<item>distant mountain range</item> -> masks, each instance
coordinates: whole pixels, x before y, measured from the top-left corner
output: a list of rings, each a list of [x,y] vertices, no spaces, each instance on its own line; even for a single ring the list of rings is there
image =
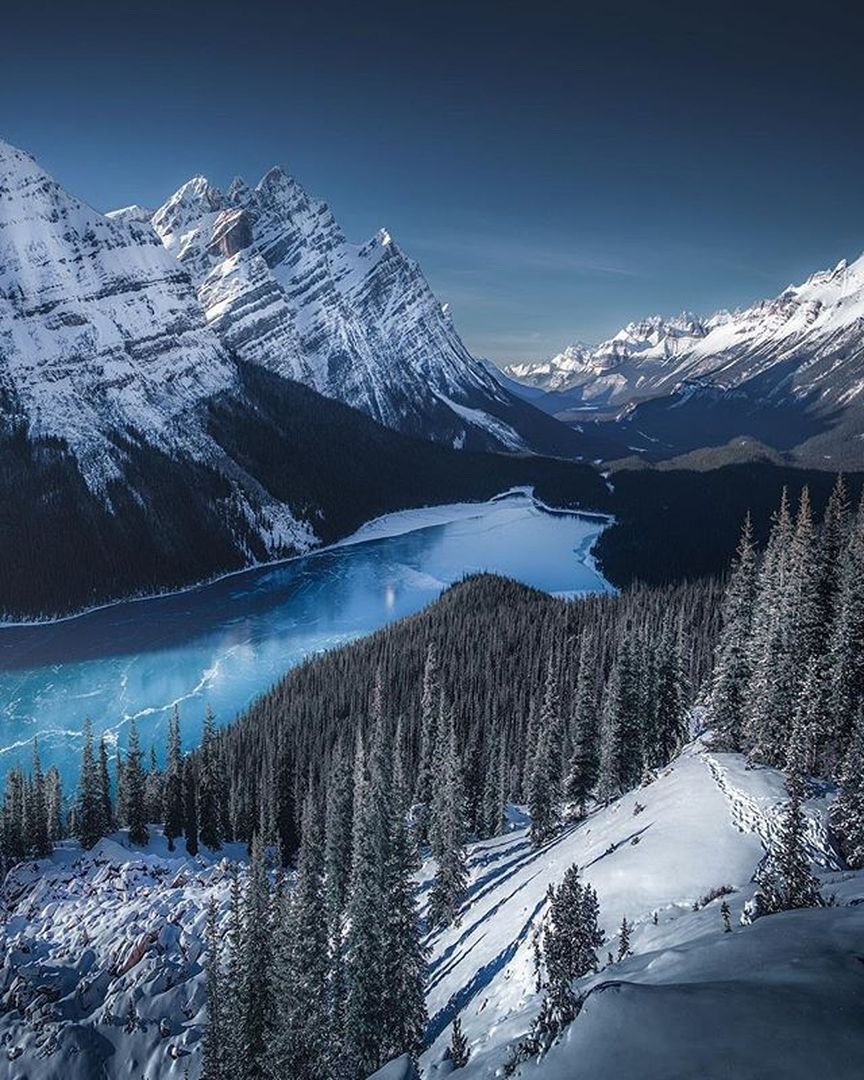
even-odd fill
[[[721,311],[703,320],[687,313],[671,320],[656,316],[632,323],[596,347],[576,343],[546,362],[514,364],[504,370],[505,377],[529,387],[524,396],[554,415],[577,424],[593,418],[616,419],[625,443],[652,456],[664,456],[748,434],[810,463],[859,464],[864,456],[860,442],[864,429],[864,256],[849,265],[844,259],[833,269],[815,273],[803,284],[786,288],[778,297],[735,312]]]
[[[467,350],[418,268],[383,231],[359,248],[347,243],[329,210],[279,169],[271,170],[253,190],[238,180],[223,194],[201,177],[187,182],[154,214],[136,206],[103,215],[68,193],[26,153],[0,141],[0,521],[11,553],[0,571],[0,613],[42,611],[95,602],[117,594],[189,582],[223,570],[309,550],[388,510],[453,498],[492,495],[500,482],[526,482],[525,455],[531,451],[576,458],[584,439],[503,387]],[[505,462],[483,459],[456,451],[506,451]],[[595,480],[574,465],[572,475]]]

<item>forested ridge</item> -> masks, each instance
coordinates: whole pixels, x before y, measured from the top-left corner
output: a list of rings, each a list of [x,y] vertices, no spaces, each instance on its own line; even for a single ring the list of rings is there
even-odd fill
[[[758,545],[746,519],[729,575],[566,602],[493,575],[465,579],[422,612],[352,645],[321,655],[289,673],[234,723],[220,731],[208,712],[202,746],[184,754],[179,713],[172,718],[163,769],[145,758],[133,720],[113,776],[106,742],[86,727],[80,781],[70,807],[54,770],[43,776],[35,745],[32,771],[10,773],[0,822],[4,863],[48,853],[54,840],[70,832],[87,848],[120,825],[138,845],[159,827],[172,845],[183,835],[187,853],[245,840],[252,855],[249,870],[235,874],[226,934],[211,911],[205,967],[209,1003],[201,1072],[205,1080],[362,1080],[401,1051],[417,1056],[426,1037],[424,936],[460,921],[468,903],[466,843],[502,832],[508,802],[527,806],[532,844],[540,849],[566,825],[642,784],[671,762],[691,736],[694,717],[709,726],[714,747],[737,750],[785,772],[789,797],[777,838],[758,872],[749,918],[826,903],[808,865],[802,804],[817,779],[838,785],[831,817],[835,844],[852,868],[864,864],[864,500],[855,508],[842,479],[836,481],[820,525],[814,518],[809,490],[781,497],[765,545]],[[537,945],[537,986],[545,995],[533,1029],[513,1051],[511,1068],[547,1049],[582,1007],[572,981],[599,968],[600,930],[596,895],[574,867],[550,893]],[[421,914],[413,884],[422,850],[432,855],[434,869]],[[454,1021],[450,1059],[462,1060],[467,1048]],[[625,918],[618,936],[618,960],[626,958],[629,929]]]

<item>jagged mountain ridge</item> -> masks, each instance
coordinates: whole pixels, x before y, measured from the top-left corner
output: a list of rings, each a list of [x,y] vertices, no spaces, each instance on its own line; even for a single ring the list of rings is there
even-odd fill
[[[739,428],[727,426],[735,420],[724,416],[726,439],[737,434],[764,434],[747,414],[789,406],[795,411],[818,419],[812,432],[804,428],[794,443],[807,444],[805,452],[819,453],[828,438],[823,431],[839,425],[845,438],[862,432],[864,376],[864,258],[848,263],[844,259],[832,269],[814,273],[803,285],[790,285],[778,296],[735,312],[719,311],[704,320],[686,313],[672,320],[656,316],[629,325],[598,347],[573,346],[546,363],[512,365],[505,374],[551,394],[541,404],[555,415],[597,414],[616,415],[630,409],[636,429],[648,415],[640,403],[674,396],[675,408],[694,402],[705,417],[709,400],[715,414],[719,400],[741,416]],[[650,427],[651,437],[663,436],[663,422]]]
[[[349,244],[327,204],[309,197],[299,183],[279,168],[271,169],[254,188],[236,178],[224,193],[200,176],[188,181],[152,216],[153,227],[168,249],[192,274],[207,321],[227,347],[239,356],[362,410],[386,426],[462,448],[576,452],[576,442],[504,388],[465,348],[446,309],[433,294],[418,264],[406,256],[383,228],[363,246]]]

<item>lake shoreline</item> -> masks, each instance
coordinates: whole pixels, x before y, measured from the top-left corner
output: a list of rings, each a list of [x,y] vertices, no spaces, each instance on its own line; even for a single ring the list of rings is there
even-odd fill
[[[523,486],[508,489],[484,501],[438,504],[391,512],[372,519],[344,538],[291,556],[252,563],[178,588],[153,591],[121,597],[61,615],[0,621],[0,630],[57,625],[125,605],[175,597],[195,592],[229,579],[262,570],[287,565],[302,559],[373,541],[396,537],[438,525],[448,524],[474,515],[478,511],[509,498],[525,497],[538,509],[549,514],[576,517],[605,523],[606,528],[615,523],[614,515],[596,511],[550,506],[535,496],[533,486]],[[603,530],[599,530],[586,554],[586,564],[614,589],[596,565],[592,550]],[[419,519],[403,528],[399,524],[413,518]]]

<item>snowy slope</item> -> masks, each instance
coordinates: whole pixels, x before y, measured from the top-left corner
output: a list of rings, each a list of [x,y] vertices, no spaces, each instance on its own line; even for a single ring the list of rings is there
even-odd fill
[[[672,320],[656,316],[626,326],[611,339],[593,348],[573,345],[549,361],[512,365],[505,372],[532,387],[569,394],[568,408],[577,403],[615,409],[648,398],[669,394],[689,382],[728,390],[756,384],[765,396],[787,395],[820,408],[845,408],[860,401],[864,385],[864,259],[863,255],[849,265],[844,259],[834,268],[813,274],[804,284],[788,286],[779,296],[733,312],[719,311],[704,320],[686,313]]]
[[[654,782],[591,816],[536,853],[531,849],[524,829],[470,847],[471,893],[459,926],[432,935],[428,985],[431,1045],[421,1060],[427,1077],[447,1074],[442,1059],[453,1017],[458,1011],[473,1050],[464,1078],[492,1078],[529,1027],[539,1003],[533,984],[531,935],[542,911],[546,890],[574,860],[597,890],[611,950],[622,915],[635,923],[632,959],[609,967],[584,985],[614,984],[594,993],[563,1044],[523,1074],[548,1080],[597,1075],[658,1080],[664,1077],[806,1077],[816,1058],[832,1079],[857,1075],[843,1064],[864,1053],[864,1033],[860,1021],[864,976],[859,959],[864,907],[847,906],[864,898],[864,876],[837,871],[823,828],[825,799],[810,802],[812,853],[838,908],[771,917],[741,928],[736,917],[752,891],[751,877],[776,826],[783,799],[782,780],[771,770],[747,770],[736,755],[709,755],[696,743]],[[133,855],[116,840],[107,840],[84,859],[76,849],[59,851],[40,877],[32,865],[15,869],[3,886],[5,967],[0,975],[5,1010],[0,1027],[7,1054],[0,1061],[0,1076],[33,1078],[107,1076],[197,1074],[203,1002],[199,957],[204,908],[212,895],[225,907],[229,880],[228,863],[168,855],[161,840]],[[734,934],[722,935],[718,899],[695,913],[692,905],[717,885],[733,886]],[[739,1055],[739,1071],[714,1068],[721,1050]],[[131,997],[140,1020],[134,1032],[124,1030]],[[788,1036],[791,1052],[781,1057],[775,1040]],[[420,876],[421,897],[433,870],[427,863]]]
[[[418,264],[406,256],[383,228],[361,247],[348,242],[327,204],[309,197],[299,183],[279,168],[273,168],[252,189],[239,178],[223,193],[200,176],[184,184],[153,216],[153,226],[167,248],[192,273],[208,323],[236,354],[362,410],[389,427],[460,446],[522,450],[545,443],[535,427],[541,419],[510,393],[465,348],[446,309],[433,294]]]
[[[118,473],[117,456],[106,433],[127,428],[147,432],[153,441],[167,442],[195,452],[195,438],[177,420],[203,399],[232,385],[234,367],[205,321],[186,273],[169,257],[149,228],[129,212],[106,218],[63,190],[30,156],[0,140],[0,388],[33,437],[63,437],[77,455],[92,486]]]

